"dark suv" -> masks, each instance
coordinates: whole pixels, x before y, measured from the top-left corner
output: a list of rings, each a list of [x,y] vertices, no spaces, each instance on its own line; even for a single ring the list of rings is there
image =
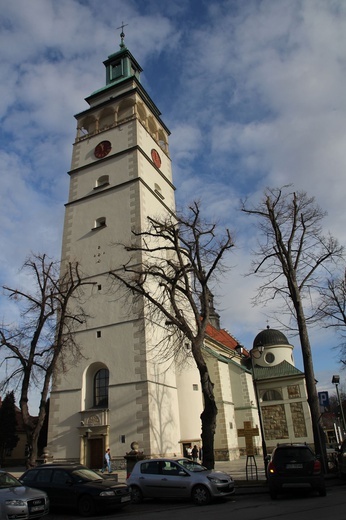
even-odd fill
[[[288,489],[304,488],[317,491],[321,497],[326,495],[326,489],[324,477],[321,464],[314,453],[308,445],[304,444],[279,444],[273,451],[267,469],[267,475],[270,494],[272,499],[276,499],[278,494]]]
[[[130,503],[131,499],[129,489],[127,485],[110,478],[106,478],[84,466],[79,464],[45,464],[28,470],[23,474],[19,480],[26,486],[38,489],[46,492],[50,500],[51,506],[77,509],[80,515],[85,516],[90,516],[102,509],[111,509],[120,508]]]

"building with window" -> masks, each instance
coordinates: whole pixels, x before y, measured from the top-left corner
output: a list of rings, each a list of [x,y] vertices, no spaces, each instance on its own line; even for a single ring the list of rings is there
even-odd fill
[[[129,244],[134,239],[133,230],[139,231],[147,229],[147,216],[163,217],[175,214],[175,192],[169,148],[169,130],[163,121],[160,112],[140,82],[141,67],[126,47],[122,32],[120,50],[110,55],[104,63],[106,70],[106,84],[86,98],[88,108],[75,116],[77,127],[72,153],[69,196],[66,205],[62,245],[62,270],[68,262],[78,261],[84,277],[91,284],[83,287],[83,307],[89,318],[78,330],[76,340],[81,349],[81,358],[77,361],[71,357],[64,360],[65,371],[55,370],[51,392],[48,441],[50,452],[55,460],[80,461],[94,468],[101,468],[105,449],[109,445],[113,457],[122,458],[129,449],[132,442],[137,442],[147,456],[181,454],[190,444],[200,445],[202,398],[198,371],[188,351],[185,363],[177,365],[159,355],[168,335],[166,329],[151,320],[147,301],[135,302],[124,292],[112,290],[109,273],[129,262],[138,263],[144,261],[140,255],[131,257],[121,244]],[[221,329],[218,316],[214,310],[204,347],[217,401],[218,413],[215,447],[216,459],[236,459],[244,450],[244,439],[237,436],[246,421],[258,426],[257,396],[252,379],[252,371],[236,348],[238,343],[228,332]],[[272,345],[259,365],[263,371],[262,377],[255,376],[263,402],[274,408],[262,411],[269,418],[275,414],[275,435],[290,438],[303,432],[303,426],[293,426],[291,420],[300,420],[299,407],[304,398],[302,374],[295,370],[291,360],[274,370],[275,378],[269,376],[267,370],[277,366],[270,359],[270,353],[278,357],[278,350]],[[260,450],[261,440],[259,435],[254,441]],[[306,408],[303,404],[302,415],[307,420]],[[306,426],[306,439],[310,431]]]
[[[307,400],[307,394],[304,374],[294,366],[293,347],[283,333],[277,330],[268,327],[255,336],[251,357],[254,383],[258,397],[258,402],[262,419],[265,441],[269,452],[280,442],[302,442],[313,443],[313,437],[310,412]]]

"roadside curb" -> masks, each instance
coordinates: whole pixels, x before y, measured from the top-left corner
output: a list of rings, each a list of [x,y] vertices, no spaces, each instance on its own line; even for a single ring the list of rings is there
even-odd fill
[[[266,479],[256,480],[234,479],[236,492],[240,492],[240,494],[251,493],[264,493],[269,491]],[[340,479],[334,474],[326,474],[325,477],[326,487],[328,488],[336,486],[341,486],[346,485],[346,481]]]

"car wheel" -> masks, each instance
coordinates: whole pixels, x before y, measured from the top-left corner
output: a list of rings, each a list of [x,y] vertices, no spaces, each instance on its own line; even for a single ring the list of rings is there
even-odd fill
[[[93,500],[90,496],[86,495],[84,495],[79,499],[78,506],[78,511],[80,515],[85,517],[93,515],[95,511],[95,505]]]
[[[143,494],[141,490],[136,486],[131,486],[130,490],[131,492],[131,502],[134,504],[138,504],[142,502],[143,500]]]
[[[197,505],[205,505],[209,504],[211,500],[211,496],[209,491],[205,486],[201,485],[198,485],[193,488],[192,493],[192,501]]]

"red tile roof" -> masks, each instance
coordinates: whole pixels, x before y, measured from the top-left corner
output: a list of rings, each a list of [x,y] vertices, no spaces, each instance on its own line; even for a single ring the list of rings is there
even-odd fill
[[[207,336],[216,341],[225,347],[233,350],[237,347],[239,343],[229,332],[224,329],[217,329],[209,323],[206,328],[206,332]],[[243,355],[248,356],[249,355],[248,351],[244,348]]]
[[[233,350],[234,350],[238,343],[226,330],[222,329],[217,329],[210,324],[208,324],[206,330],[206,334],[211,338],[215,340],[225,346]]]

